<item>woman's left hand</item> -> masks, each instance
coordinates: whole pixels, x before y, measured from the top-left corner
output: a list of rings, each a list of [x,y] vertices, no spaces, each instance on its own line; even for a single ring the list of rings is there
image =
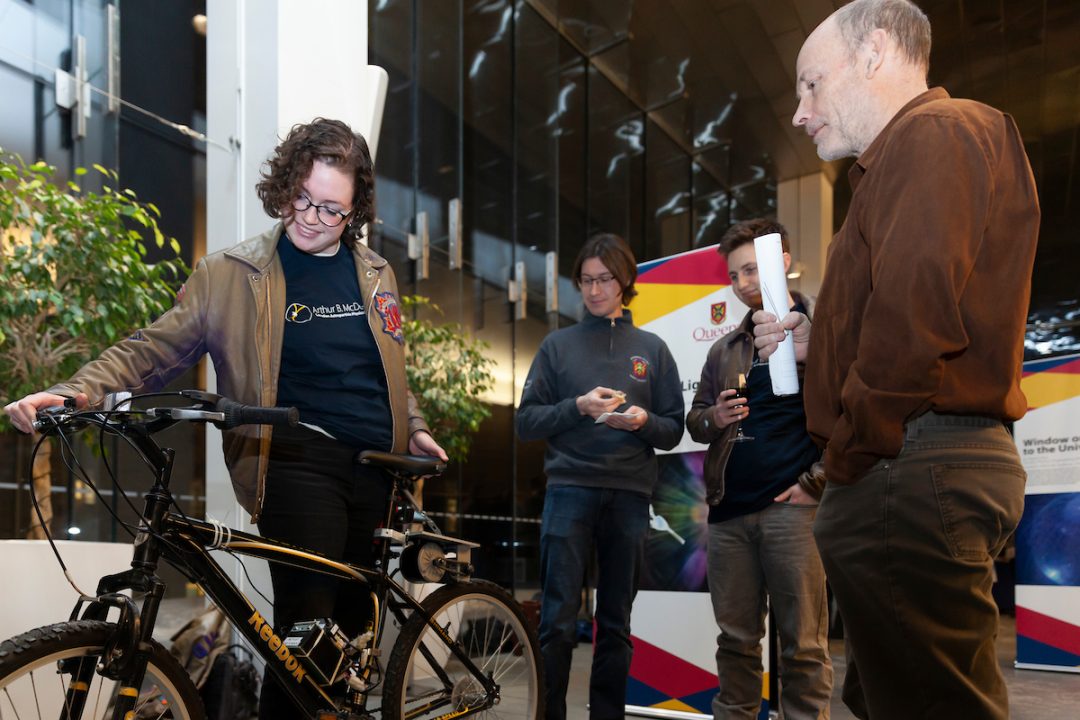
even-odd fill
[[[444,461],[448,461],[448,457],[445,451],[435,440],[429,432],[423,430],[419,430],[410,437],[408,450],[410,454],[417,455],[435,456]]]

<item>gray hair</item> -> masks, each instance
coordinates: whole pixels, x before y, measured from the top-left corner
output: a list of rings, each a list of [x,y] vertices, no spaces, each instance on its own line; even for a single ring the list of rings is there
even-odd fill
[[[879,28],[884,30],[899,46],[902,52],[909,61],[924,72],[928,72],[931,46],[931,28],[928,18],[922,10],[909,0],[855,0],[836,11],[834,15],[849,52],[853,56],[871,32]]]

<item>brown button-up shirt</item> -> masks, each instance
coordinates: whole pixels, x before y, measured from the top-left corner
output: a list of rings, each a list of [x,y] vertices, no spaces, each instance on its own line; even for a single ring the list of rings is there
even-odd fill
[[[831,245],[812,332],[804,389],[809,431],[824,448],[828,482],[852,484],[880,459],[894,457],[902,450],[904,424],[928,411],[946,414],[974,414],[1015,421],[1025,413],[1028,404],[1019,387],[1025,327],[1039,220],[1037,190],[1018,129],[1011,117],[978,102],[951,98],[939,87],[918,96],[902,108],[850,169],[853,197],[847,217]]]

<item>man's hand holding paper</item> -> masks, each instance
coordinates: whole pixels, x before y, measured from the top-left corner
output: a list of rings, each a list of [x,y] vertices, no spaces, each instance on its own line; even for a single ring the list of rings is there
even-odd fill
[[[793,342],[796,362],[805,362],[810,339],[811,321],[806,315],[800,312],[789,312],[780,322],[771,312],[760,310],[755,312],[752,318],[754,325],[754,343],[762,360],[767,360],[777,349],[780,344],[789,333]]]

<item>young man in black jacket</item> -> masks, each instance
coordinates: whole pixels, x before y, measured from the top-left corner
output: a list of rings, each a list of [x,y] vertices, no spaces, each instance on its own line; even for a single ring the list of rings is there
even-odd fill
[[[733,292],[750,309],[737,330],[719,339],[710,350],[686,424],[693,439],[710,445],[704,466],[708,507],[708,582],[719,632],[716,655],[720,690],[712,702],[715,720],[755,719],[760,713],[762,682],[761,641],[765,631],[766,599],[772,604],[780,642],[780,701],[784,717],[790,720],[828,719],[833,675],[828,649],[825,576],[812,534],[812,525],[824,481],[820,474],[809,472],[821,455],[807,431],[802,392],[781,398],[773,394],[768,364],[760,361],[754,348],[752,314],[763,307],[753,238],[774,232],[781,235],[786,271],[789,260],[787,231],[778,223],[762,219],[740,222],[724,233],[719,250],[727,259]],[[785,305],[808,314],[807,300],[792,292]],[[737,397],[733,389],[739,376],[745,376],[745,397]],[[740,423],[748,442],[735,441]]]
[[[629,620],[649,518],[649,502],[658,475],[654,448],[671,449],[681,438],[684,414],[681,384],[673,357],[661,338],[633,326],[631,313],[623,308],[635,296],[636,262],[626,242],[616,235],[602,234],[592,237],[580,251],[571,276],[583,295],[587,311],[581,323],[549,334],[543,341],[527,377],[517,419],[517,433],[522,440],[547,439],[545,469],[548,479],[541,534],[541,605],[540,640],[545,669],[547,717],[562,720],[566,717],[565,697],[575,638],[575,628],[587,566],[595,551],[598,559],[597,632],[590,684],[590,717],[604,720],[623,717],[627,679],[632,653]]]

